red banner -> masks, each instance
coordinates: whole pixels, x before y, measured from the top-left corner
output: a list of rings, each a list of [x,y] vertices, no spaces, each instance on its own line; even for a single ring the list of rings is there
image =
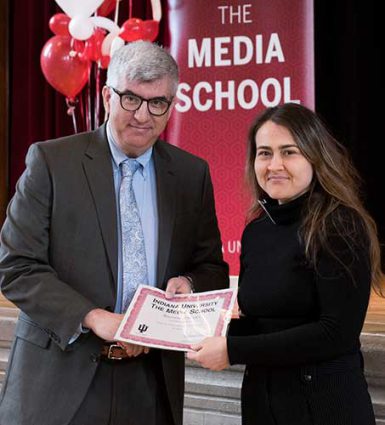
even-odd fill
[[[221,231],[225,259],[230,265],[230,273],[237,276],[239,269],[240,238],[245,222],[245,214],[249,203],[244,186],[244,172],[247,132],[257,114],[265,108],[287,102],[298,102],[314,109],[313,4],[313,0],[257,0],[251,1],[231,0],[195,0],[191,1],[168,0],[170,37],[170,50],[180,66],[181,80],[178,91],[178,103],[168,127],[167,138],[170,142],[206,159],[209,163],[213,180],[218,218]]]

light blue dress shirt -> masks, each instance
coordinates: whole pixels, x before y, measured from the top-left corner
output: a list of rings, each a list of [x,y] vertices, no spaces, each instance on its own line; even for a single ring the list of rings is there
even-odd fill
[[[141,221],[144,236],[148,276],[148,284],[152,286],[156,286],[157,263],[158,251],[158,214],[156,190],[156,177],[153,156],[153,148],[152,147],[143,154],[135,159],[142,165],[135,174],[133,181],[133,187]],[[120,165],[127,157],[115,143],[109,123],[107,123],[107,137],[111,153],[116,203],[118,246],[118,264],[117,287],[117,295],[115,308],[115,312],[120,313],[122,308],[123,280],[123,273],[121,235],[121,229],[119,203],[119,191],[121,180],[121,172]]]

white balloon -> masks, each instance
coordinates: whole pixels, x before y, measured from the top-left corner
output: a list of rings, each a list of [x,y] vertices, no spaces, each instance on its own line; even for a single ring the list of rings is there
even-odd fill
[[[160,0],[151,0],[152,10],[153,20],[160,22],[162,15],[161,4]]]
[[[113,40],[116,36],[115,34],[111,33],[109,33],[104,39],[102,43],[101,50],[103,56],[110,56],[111,45]]]
[[[84,17],[88,17],[92,15],[98,8],[102,4],[104,0],[55,0],[56,2],[66,14],[72,18],[76,16],[80,15]]]
[[[81,16],[76,16],[72,18],[69,24],[69,31],[72,37],[78,40],[86,40],[91,37],[94,31],[94,27],[91,19]]]
[[[112,57],[115,52],[126,43],[125,42],[121,37],[117,36],[112,40],[110,52],[110,57]]]
[[[120,27],[113,21],[112,20],[105,17],[91,17],[90,20],[92,21],[94,25],[107,30],[107,31],[116,35],[120,32]]]

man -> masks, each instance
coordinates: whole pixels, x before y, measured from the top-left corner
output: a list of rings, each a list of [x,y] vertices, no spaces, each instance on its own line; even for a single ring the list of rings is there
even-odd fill
[[[145,282],[166,289],[169,295],[224,288],[227,284],[227,267],[222,259],[220,238],[216,220],[211,181],[207,165],[204,161],[157,139],[167,124],[174,103],[178,80],[177,64],[167,52],[155,44],[140,41],[123,46],[112,58],[103,95],[108,122],[95,131],[32,145],[26,159],[26,169],[19,182],[2,231],[0,253],[0,275],[3,294],[21,309],[0,403],[0,423],[6,425],[182,425],[184,378],[184,353],[153,349],[127,344],[120,346],[111,342],[137,284]],[[128,165],[136,168],[126,173]]]

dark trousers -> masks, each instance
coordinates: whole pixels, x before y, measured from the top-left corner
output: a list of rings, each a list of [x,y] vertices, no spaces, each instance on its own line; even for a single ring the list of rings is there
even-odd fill
[[[375,419],[372,405],[362,367],[362,358],[360,353],[350,355],[346,355],[329,361],[311,365],[295,367],[282,367],[268,368],[252,366],[246,368],[242,389],[242,425],[371,425],[375,425]]]
[[[159,353],[155,351],[132,359],[119,361],[101,361],[93,381],[85,398],[70,424],[71,425],[174,425],[165,386]]]

